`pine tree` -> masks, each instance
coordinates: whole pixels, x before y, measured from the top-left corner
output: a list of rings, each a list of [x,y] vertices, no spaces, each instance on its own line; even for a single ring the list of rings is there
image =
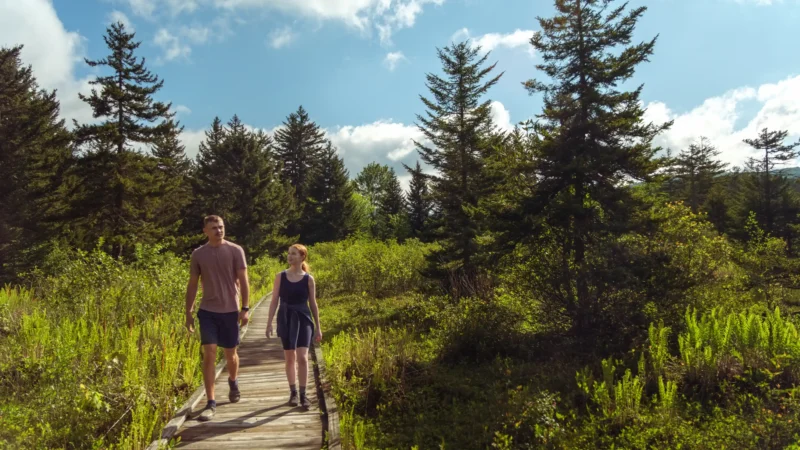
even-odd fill
[[[672,178],[671,183],[675,188],[674,198],[688,203],[693,212],[697,213],[700,207],[705,203],[710,191],[719,175],[723,173],[727,164],[715,159],[721,152],[711,145],[705,137],[701,137],[698,144],[691,144],[688,149],[682,151],[675,159],[671,172]]]
[[[305,110],[301,105],[296,112],[291,113],[283,123],[282,127],[275,132],[275,144],[277,156],[283,165],[282,172],[283,179],[288,181],[295,189],[294,197],[300,211],[304,211],[306,207],[311,174],[316,170],[319,165],[326,147],[326,139],[324,133],[315,122],[311,121]],[[303,223],[291,223],[290,228],[290,233],[303,235],[305,231]]]
[[[232,202],[230,195],[232,188],[229,180],[215,176],[215,169],[222,157],[222,146],[225,140],[227,132],[219,117],[215,117],[209,130],[205,131],[205,140],[200,143],[195,163],[195,169],[192,181],[195,204],[203,206],[194,206],[193,210],[199,218],[199,229],[196,223],[195,231],[202,228],[202,212],[198,212],[198,208],[202,210],[209,209],[215,211],[220,211]],[[238,117],[234,115],[232,121],[239,122]]]
[[[283,250],[295,240],[298,236],[286,236],[285,231],[288,223],[298,218],[290,183],[281,180],[280,163],[274,153],[272,138],[261,131],[248,131],[238,117],[234,116],[224,129],[216,120],[211,130],[206,133],[207,138],[198,157],[195,184],[200,190],[196,192],[197,202],[194,209],[200,229],[203,216],[213,214],[221,215],[226,223],[226,235],[244,247],[250,257],[255,258],[266,253],[272,254]]]
[[[473,215],[482,197],[490,192],[489,185],[483,177],[484,161],[490,149],[488,140],[494,133],[489,100],[480,101],[489,89],[500,80],[502,73],[487,79],[496,64],[483,67],[490,53],[480,56],[481,48],[462,42],[437,50],[445,77],[427,73],[427,87],[434,99],[420,97],[427,109],[425,116],[417,115],[418,127],[432,145],[428,146],[415,141],[419,154],[423,161],[438,173],[430,176],[432,197],[441,214],[436,237],[442,241],[442,249],[431,254],[429,260],[429,275],[443,279],[447,270],[457,274],[456,279],[465,280],[469,286],[477,272],[473,258],[478,249],[476,238],[481,232],[479,221]]]
[[[779,228],[785,228],[786,223],[776,224],[777,216],[781,214],[781,201],[788,188],[788,183],[785,177],[775,174],[775,168],[798,157],[798,152],[795,148],[800,146],[800,142],[788,145],[784,144],[789,131],[770,131],[764,127],[756,139],[747,139],[743,141],[764,155],[761,157],[748,159],[749,172],[757,175],[756,182],[760,184],[761,194],[760,205],[754,209],[757,218],[767,232],[774,233],[780,236]]]
[[[22,45],[9,48],[0,48],[0,177],[3,181],[0,185],[0,285],[13,280],[16,275],[41,259],[41,251],[48,240],[58,235],[61,224],[58,220],[65,205],[63,180],[64,174],[72,162],[70,143],[71,137],[59,115],[59,103],[54,92],[40,90],[33,75],[32,68],[23,66],[21,59]]]
[[[353,218],[356,206],[353,196],[354,189],[349,179],[349,175],[342,158],[338,156],[335,147],[328,141],[319,169],[315,173],[311,181],[309,191],[309,199],[310,205],[307,230],[307,235],[301,236],[301,240],[310,244],[340,240],[345,238],[356,231]]]
[[[592,329],[601,317],[601,301],[590,285],[592,267],[587,260],[590,242],[600,236],[617,235],[631,228],[631,215],[638,207],[631,190],[622,185],[626,181],[650,181],[662,163],[655,156],[659,149],[652,145],[653,137],[672,124],[654,125],[643,121],[644,112],[640,100],[641,86],[632,91],[621,91],[617,88],[633,75],[636,67],[651,56],[657,39],[630,45],[635,26],[647,8],[641,6],[626,13],[627,3],[609,10],[612,0],[555,0],[556,17],[538,19],[541,30],[530,41],[542,62],[536,66],[550,79],[549,84],[536,80],[525,81],[524,86],[531,94],[542,93],[544,106],[534,127],[537,153],[532,167],[537,179],[532,198],[524,202],[519,238],[529,241],[547,229],[549,239],[555,235],[561,251],[562,268],[558,280],[563,297],[553,298],[573,321],[573,330],[581,334]]]
[[[146,69],[144,59],[139,60],[134,53],[141,43],[134,40],[136,33],[128,33],[122,23],[117,22],[108,27],[104,39],[111,52],[109,56],[97,61],[85,60],[90,67],[109,67],[113,73],[99,76],[89,84],[100,87],[100,92],[94,87],[89,97],[79,93],[80,98],[92,107],[94,117],[104,119],[98,124],[79,124],[75,120],[75,134],[78,145],[92,144],[94,148],[112,146],[116,160],[112,162],[113,173],[116,178],[112,185],[105,188],[114,190],[113,202],[96,206],[111,210],[115,218],[104,237],[110,242],[114,256],[121,256],[125,248],[134,243],[134,237],[148,241],[159,241],[168,229],[151,229],[153,224],[147,221],[154,216],[154,211],[147,209],[156,205],[144,196],[153,194],[137,183],[149,178],[152,160],[132,155],[135,151],[132,144],[137,143],[152,146],[160,140],[167,139],[175,126],[171,121],[175,114],[170,111],[171,105],[153,100],[153,96],[163,87],[163,81]],[[77,201],[95,203],[88,199],[93,193],[89,193]],[[76,209],[86,211],[86,205],[76,205]],[[148,229],[148,234],[141,233],[143,229]]]
[[[172,131],[164,137],[160,137],[156,140],[153,150],[153,155],[156,159],[158,179],[157,190],[158,207],[156,217],[157,222],[178,239],[173,245],[174,249],[183,238],[178,231],[184,228],[182,223],[187,214],[192,197],[192,191],[190,179],[192,170],[192,163],[185,155],[185,147],[181,142],[179,137],[183,127],[179,127],[174,122],[170,121]]]
[[[417,161],[414,169],[404,165],[405,169],[410,173],[411,177],[409,185],[409,191],[406,197],[406,202],[409,219],[410,233],[412,237],[427,241],[428,233],[428,223],[432,208],[426,175],[422,171],[419,161]]]

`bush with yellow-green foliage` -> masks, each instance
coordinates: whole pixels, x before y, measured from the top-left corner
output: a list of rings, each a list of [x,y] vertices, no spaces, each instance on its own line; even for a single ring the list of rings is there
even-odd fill
[[[318,296],[327,297],[349,293],[361,293],[378,298],[401,294],[417,288],[425,281],[419,271],[425,256],[435,246],[423,243],[416,239],[410,239],[401,244],[394,241],[380,241],[372,239],[352,238],[341,242],[316,244],[310,249],[309,262],[317,283]]]
[[[32,289],[6,287],[0,291],[0,412],[0,442],[10,448],[105,448],[140,449],[148,445],[191,392],[202,383],[198,334],[189,334],[184,327],[184,303],[189,261],[161,251],[158,247],[139,247],[132,261],[120,262],[99,251],[88,253],[57,248],[42,265],[42,269],[30,275]],[[256,300],[270,289],[272,276],[279,268],[275,260],[263,259],[251,266],[252,299]]]

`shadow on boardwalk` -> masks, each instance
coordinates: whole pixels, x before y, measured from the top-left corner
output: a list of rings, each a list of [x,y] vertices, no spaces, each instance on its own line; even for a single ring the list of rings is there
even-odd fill
[[[313,406],[310,410],[288,406],[288,386],[284,371],[283,352],[279,338],[266,339],[265,332],[270,300],[266,299],[253,312],[245,335],[239,348],[240,363],[239,380],[241,399],[236,404],[228,401],[228,370],[223,370],[216,380],[215,395],[217,402],[216,414],[210,422],[201,422],[194,419],[192,413],[174,436],[181,439],[176,448],[207,449],[320,449],[323,444],[323,425],[313,378],[315,372],[309,367],[309,384],[307,394]],[[206,402],[204,398],[198,402],[195,413],[202,409]]]

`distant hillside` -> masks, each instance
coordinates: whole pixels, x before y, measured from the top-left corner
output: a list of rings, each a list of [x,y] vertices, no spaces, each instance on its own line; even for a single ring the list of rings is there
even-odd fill
[[[782,168],[777,170],[776,172],[786,176],[788,178],[800,178],[800,167],[790,167],[786,168]],[[723,176],[732,174],[730,172],[727,172],[721,175]]]
[[[789,168],[785,168],[778,171],[783,174],[789,178],[800,178],[800,167],[791,167]]]

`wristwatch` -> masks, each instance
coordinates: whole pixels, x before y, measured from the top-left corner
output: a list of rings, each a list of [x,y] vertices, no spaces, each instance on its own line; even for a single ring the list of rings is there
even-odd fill
[[[248,312],[249,311],[249,307],[245,306],[243,308],[242,306],[242,311]]]

